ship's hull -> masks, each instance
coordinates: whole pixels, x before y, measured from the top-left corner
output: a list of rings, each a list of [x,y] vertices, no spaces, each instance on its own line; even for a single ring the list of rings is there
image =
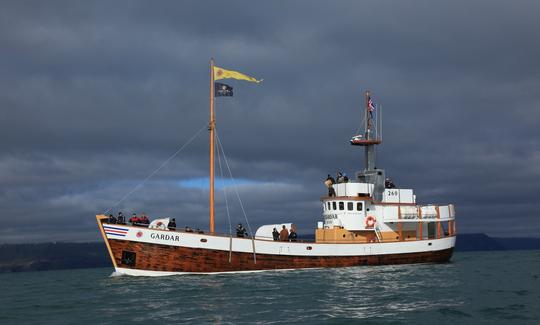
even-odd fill
[[[117,268],[117,272],[134,275],[152,275],[153,272],[158,272],[154,275],[163,275],[179,273],[217,273],[267,270],[335,267],[345,267],[367,265],[405,264],[418,263],[439,263],[448,261],[452,257],[453,248],[445,249],[438,251],[357,256],[304,256],[256,254],[254,259],[253,253],[231,252],[229,261],[229,251],[224,251],[199,248],[178,247],[118,240],[111,240],[110,243],[116,263],[122,266]],[[132,266],[122,265],[122,251],[130,251],[136,254],[136,264]]]
[[[167,231],[125,226],[100,225],[114,266],[118,273],[143,276],[195,273],[249,272],[267,270],[279,270],[309,268],[344,267],[367,265],[403,264],[420,263],[439,263],[446,262],[451,258],[456,237],[425,240],[382,243],[358,243],[354,244],[340,243],[283,242],[268,240],[237,238],[191,233]],[[126,232],[114,228],[127,229]]]

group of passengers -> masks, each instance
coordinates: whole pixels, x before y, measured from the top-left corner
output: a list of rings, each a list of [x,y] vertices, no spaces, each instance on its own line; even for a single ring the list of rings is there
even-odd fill
[[[114,224],[118,224],[125,225],[126,223],[125,218],[122,213],[123,212],[119,212],[117,217],[113,216],[113,214],[109,214],[108,221],[109,223]]]
[[[149,218],[143,213],[140,217],[139,215],[138,217],[136,213],[133,213],[132,217],[128,220],[129,223],[134,226],[147,227],[149,226],[150,222]],[[113,214],[109,214],[109,223],[115,224],[119,224],[123,225],[127,224],[124,216],[122,212],[119,212],[117,217],[113,216]]]
[[[133,226],[148,227],[150,223],[150,221],[147,216],[143,213],[141,216],[137,216],[137,214],[135,213],[133,213],[131,219],[130,217],[129,221]]]
[[[335,189],[334,189],[333,185],[337,183],[337,184],[342,183],[348,183],[349,179],[346,174],[339,171],[338,171],[336,175],[336,179],[335,179],[329,174],[328,173],[327,177],[324,182],[328,189],[328,196],[331,197],[335,197],[336,195]],[[396,188],[396,186],[392,180],[388,177],[385,180],[385,188],[387,189],[391,189]]]
[[[135,213],[133,213],[131,218],[128,221],[132,226],[149,227],[150,221],[144,212],[140,217]],[[109,214],[108,221],[109,223],[114,224],[126,225],[127,224],[124,216],[122,212],[119,212],[117,218],[113,214]],[[169,221],[167,226],[168,230],[176,230],[176,222],[174,217]]]
[[[297,239],[297,234],[293,228],[291,228],[290,233],[287,229],[283,224],[282,229],[279,233],[275,227],[272,233],[274,241],[290,241],[295,242]],[[134,212],[132,216],[129,220],[129,223],[134,226],[147,227],[151,223],[147,216],[143,213],[139,218]],[[109,223],[116,224],[120,224],[125,225],[126,223],[125,218],[121,212],[119,212],[117,217],[115,217],[111,214],[109,214]],[[247,231],[240,222],[236,228],[236,235],[241,238],[248,237]],[[169,222],[167,226],[168,230],[175,231],[177,227],[175,218],[172,218]],[[185,232],[193,233],[204,234],[204,231],[198,228],[194,230],[187,225],[184,229]]]
[[[337,183],[347,183],[349,182],[349,178],[346,174],[339,171],[337,171],[336,175],[336,179],[335,179],[329,174],[328,174],[326,179],[324,182],[328,189],[328,196],[333,197],[337,196],[334,188],[333,185]]]
[[[275,241],[287,241],[296,242],[297,240],[297,234],[294,228],[291,228],[290,233],[287,229],[285,225],[283,225],[281,231],[279,231],[275,228],[273,228],[273,232],[272,233],[274,242]]]

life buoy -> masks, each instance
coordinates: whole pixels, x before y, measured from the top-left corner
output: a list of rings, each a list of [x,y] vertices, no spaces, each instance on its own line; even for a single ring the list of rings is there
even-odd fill
[[[376,222],[376,218],[373,216],[368,216],[365,221],[366,228],[372,228],[374,227]]]

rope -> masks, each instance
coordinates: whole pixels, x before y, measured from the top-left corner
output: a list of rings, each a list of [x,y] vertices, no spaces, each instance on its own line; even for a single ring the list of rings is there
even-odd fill
[[[227,215],[228,219],[229,231],[230,238],[229,245],[229,256],[228,260],[230,264],[231,263],[232,257],[232,227],[229,208],[228,201],[226,186],[223,186],[223,190],[225,201]],[[221,179],[223,179],[223,172],[222,168],[220,151],[218,148],[218,163],[220,174]],[[219,148],[219,144],[215,147]]]
[[[247,215],[245,211],[244,206],[239,194],[236,182],[232,174],[231,169],[230,167],[219,136],[218,135],[217,129],[216,128],[215,132],[219,145],[219,149],[220,149],[223,155],[225,163],[234,186],[235,192],[238,200],[247,225],[250,233],[251,234],[252,242],[253,254],[254,262],[256,265],[256,256],[255,249],[254,234],[248,220]]]
[[[206,128],[208,127],[206,123],[201,129],[200,129],[185,143],[172,155],[167,159],[156,169],[152,172],[142,181],[138,184],[126,194],[110,208],[102,214],[106,214],[110,212],[113,208],[117,206],[125,200],[132,194],[148,181],[154,175],[166,165],[175,157],[186,147]]]

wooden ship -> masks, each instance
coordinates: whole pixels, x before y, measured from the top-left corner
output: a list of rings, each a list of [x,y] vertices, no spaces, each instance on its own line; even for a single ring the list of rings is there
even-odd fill
[[[149,227],[114,223],[104,214],[96,216],[99,229],[107,247],[115,271],[120,274],[139,276],[157,276],[181,274],[244,272],[309,268],[346,267],[370,265],[448,262],[451,258],[456,238],[455,210],[453,204],[441,205],[418,205],[413,190],[396,188],[386,180],[384,169],[375,168],[375,146],[382,144],[382,123],[380,111],[374,114],[375,107],[368,91],[365,95],[363,132],[351,139],[351,145],[365,148],[365,168],[354,175],[349,181],[329,184],[328,195],[322,197],[322,215],[314,230],[315,239],[310,241],[275,241],[271,231],[275,228],[281,230],[283,226],[294,227],[291,223],[284,224],[262,225],[251,237],[238,237],[232,234],[219,234],[215,232],[214,187],[215,122],[214,105],[216,70],[212,59],[210,74],[210,139],[209,230],[204,233],[173,229],[158,221]]]

